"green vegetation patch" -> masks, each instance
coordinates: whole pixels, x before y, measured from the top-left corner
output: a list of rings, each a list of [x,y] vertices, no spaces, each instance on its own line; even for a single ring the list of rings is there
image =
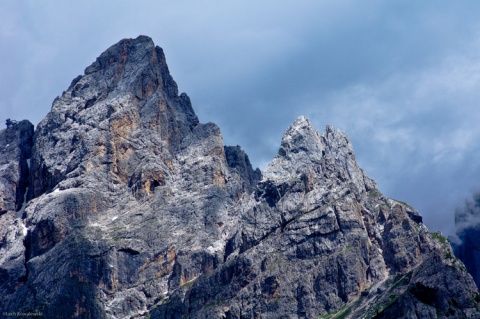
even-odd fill
[[[375,198],[380,196],[381,194],[378,190],[374,189],[373,189],[369,191],[369,197],[371,198]]]
[[[478,303],[480,303],[480,293],[476,293],[473,297],[473,300]]]
[[[212,301],[211,301],[205,305],[205,308],[209,308],[218,307],[223,305],[223,302],[219,300],[214,300]]]
[[[433,238],[440,242],[440,243],[445,244],[447,243],[447,239],[439,233],[437,232],[430,232],[430,234],[432,237]]]
[[[193,285],[195,282],[197,278],[195,278],[191,280],[186,282],[179,287],[181,287],[186,289],[190,289]]]
[[[444,254],[444,258],[446,259],[453,260],[457,259],[449,252],[447,252]]]
[[[398,274],[394,277],[393,284],[390,288],[389,291],[393,291],[395,289],[400,286],[404,286],[408,285],[411,279],[412,275],[412,271],[411,271],[407,273],[403,275],[404,274]]]
[[[416,210],[409,204],[403,201],[398,200],[396,199],[392,199],[395,201],[405,206],[414,211]]]
[[[360,297],[353,301],[348,304],[346,304],[341,307],[337,310],[335,311],[318,317],[318,319],[343,319],[347,317],[352,311],[361,301],[361,300],[365,297],[361,296]]]

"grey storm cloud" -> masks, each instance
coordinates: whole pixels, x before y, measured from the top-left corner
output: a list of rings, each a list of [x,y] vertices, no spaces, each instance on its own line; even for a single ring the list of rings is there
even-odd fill
[[[0,95],[0,118],[29,119],[36,125],[47,113],[54,98],[104,50],[121,39],[146,34],[164,49],[170,70],[180,89],[188,94],[201,121],[218,123],[227,145],[242,145],[254,164],[264,168],[276,153],[284,130],[300,115],[307,115],[320,132],[328,123],[344,131],[351,137],[359,163],[388,196],[408,202],[421,212],[428,228],[449,233],[453,231],[454,210],[479,187],[480,157],[480,39],[480,2],[360,1],[206,1],[73,1],[61,3],[53,1],[5,1],[0,4]]]

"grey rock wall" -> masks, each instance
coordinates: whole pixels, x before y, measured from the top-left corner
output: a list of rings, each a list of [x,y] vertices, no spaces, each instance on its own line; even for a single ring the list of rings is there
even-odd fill
[[[21,216],[13,214],[0,216],[8,229],[0,246],[0,310],[7,312],[40,312],[47,318],[439,318],[479,318],[478,292],[472,279],[441,235],[429,233],[417,211],[408,205],[384,196],[358,165],[347,135],[328,126],[323,135],[316,131],[305,117],[300,117],[284,134],[277,154],[264,173],[253,169],[247,155],[238,147],[225,146],[218,125],[199,123],[186,93],[178,94],[177,86],[169,73],[162,50],[146,36],[120,41],[105,52],[54,101],[51,111],[39,125],[34,135],[28,182],[28,202]]]
[[[15,291],[17,284],[24,281],[26,273],[24,265],[24,250],[23,239],[27,231],[23,220],[26,203],[26,193],[28,188],[29,168],[29,164],[33,142],[34,127],[28,120],[17,122],[11,121],[6,129],[0,131],[0,294],[3,296],[9,296]]]
[[[232,234],[225,247],[225,262],[212,272],[198,277],[188,288],[176,292],[152,311],[153,318],[337,318],[479,318],[476,288],[464,265],[454,257],[451,247],[441,234],[429,233],[416,210],[404,203],[387,198],[379,192],[375,185],[356,164],[352,147],[346,135],[329,127],[322,135],[315,131],[307,119],[300,117],[285,133],[278,154],[266,170],[254,193],[242,200],[237,207],[238,222],[228,231]]]
[[[0,178],[2,181],[0,184],[0,214],[4,214],[10,211],[16,211],[20,210],[24,201],[24,197],[28,184],[29,170],[27,161],[31,156],[31,150],[33,143],[32,139],[34,131],[33,125],[27,119],[19,122],[14,122],[7,128],[0,131]]]

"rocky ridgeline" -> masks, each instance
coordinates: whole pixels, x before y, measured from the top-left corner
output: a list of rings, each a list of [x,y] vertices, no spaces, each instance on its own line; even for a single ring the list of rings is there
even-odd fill
[[[177,86],[169,73],[163,52],[146,36],[121,41],[106,51],[54,101],[51,112],[37,127],[32,141],[20,126],[2,131],[0,150],[14,146],[8,157],[1,157],[0,276],[0,309],[5,312],[34,312],[53,318],[479,318],[479,295],[472,278],[441,235],[429,233],[417,211],[408,205],[385,197],[357,165],[349,139],[345,134],[330,127],[322,134],[315,131],[308,119],[301,117],[285,132],[277,155],[263,173],[253,169],[247,155],[238,147],[224,146],[219,128],[213,123],[200,124],[185,93],[178,94]]]

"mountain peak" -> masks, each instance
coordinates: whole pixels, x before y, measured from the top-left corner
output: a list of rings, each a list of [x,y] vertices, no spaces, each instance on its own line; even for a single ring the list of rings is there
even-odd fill
[[[287,156],[288,154],[295,153],[313,151],[322,151],[318,147],[321,143],[321,137],[319,133],[314,129],[310,121],[304,116],[299,116],[296,120],[285,132],[283,136],[280,149],[278,154],[281,156]]]
[[[310,175],[312,165],[316,167],[317,172],[313,175],[318,175],[318,179],[334,180],[340,177],[341,182],[348,181],[356,185],[359,192],[364,192],[368,190],[376,188],[374,181],[367,177],[356,161],[352,146],[348,137],[344,132],[335,129],[330,125],[327,126],[325,132],[322,134],[315,130],[309,119],[304,116],[300,116],[284,133],[279,150],[273,161],[268,166],[263,175],[265,180],[276,180],[280,182],[296,179],[304,174]]]
[[[292,125],[293,126],[302,126],[307,125],[311,126],[311,124],[309,120],[306,116],[302,115],[300,115],[295,121]]]
[[[152,93],[158,88],[164,89],[171,97],[179,95],[177,85],[170,75],[163,50],[159,47],[155,45],[152,39],[146,36],[140,36],[134,39],[124,39],[113,45],[99,56],[92,64],[85,69],[85,76],[95,74],[106,82],[108,91],[118,88],[123,91],[126,89],[133,91],[139,98]],[[81,76],[72,82],[71,87],[75,85],[82,77]]]
[[[135,170],[133,158],[147,158],[154,153],[168,162],[179,147],[181,142],[199,122],[187,94],[178,95],[177,85],[170,74],[163,50],[154,44],[150,37],[140,36],[134,39],[123,39],[106,50],[85,70],[85,74],[74,79],[68,89],[53,102],[52,110],[39,125],[36,134],[36,143],[39,150],[32,160],[33,168],[44,167],[41,177],[32,182],[29,198],[36,197],[45,192],[53,190],[56,184],[71,176],[78,176],[84,165],[92,165],[91,173],[98,170],[107,171],[124,182],[133,183],[130,179]],[[154,168],[158,171],[169,170],[162,166]]]
[[[105,51],[54,103],[52,109],[33,134],[32,124],[20,122],[0,132],[0,293],[0,309],[6,313],[38,312],[49,318],[254,318],[317,318],[322,317],[373,318],[416,318],[479,318],[478,290],[462,263],[452,257],[453,253],[443,237],[429,233],[415,209],[381,194],[357,164],[350,141],[345,133],[328,126],[323,134],[316,131],[306,117],[301,116],[286,130],[278,153],[263,174],[252,168],[248,157],[239,146],[224,146],[219,127],[212,123],[200,124],[185,93],[178,96],[176,84],[169,73],[163,52],[149,37],[122,40]]]
[[[286,131],[285,135],[291,132],[300,131],[310,132],[314,129],[309,119],[301,114]]]
[[[100,70],[101,69],[106,69],[110,65],[118,62],[129,57],[131,54],[135,54],[140,57],[144,57],[150,53],[154,50],[155,46],[151,38],[144,36],[140,36],[134,39],[130,38],[121,40],[115,44],[110,47],[105,51],[89,66],[85,70],[85,75],[87,75]]]

